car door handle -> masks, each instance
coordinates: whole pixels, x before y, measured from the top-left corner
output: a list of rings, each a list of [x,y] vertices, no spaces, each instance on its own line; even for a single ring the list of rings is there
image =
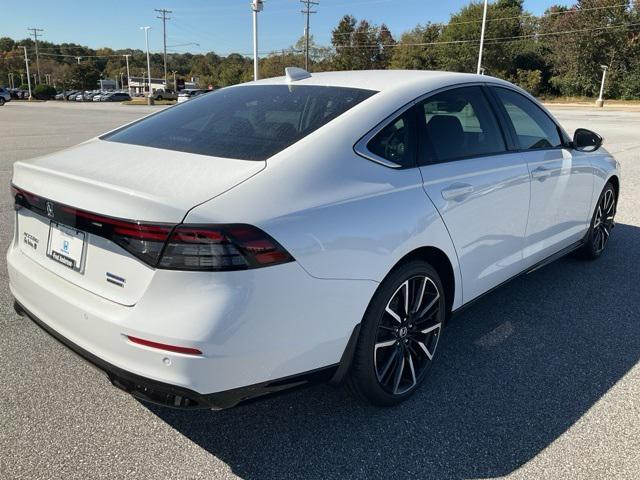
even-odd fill
[[[461,200],[465,197],[474,192],[474,186],[464,183],[455,183],[450,185],[441,191],[441,194],[444,200]]]
[[[536,179],[542,181],[551,175],[551,170],[543,166],[539,166],[531,172],[532,179]]]

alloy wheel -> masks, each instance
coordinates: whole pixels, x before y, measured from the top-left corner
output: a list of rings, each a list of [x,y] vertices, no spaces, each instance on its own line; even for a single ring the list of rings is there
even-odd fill
[[[611,231],[614,225],[614,221],[616,205],[615,196],[613,190],[609,187],[601,198],[597,207],[594,221],[592,237],[593,246],[596,253],[599,253],[603,251],[609,239]]]
[[[379,324],[374,349],[374,365],[378,382],[385,391],[393,395],[403,395],[414,388],[429,367],[435,353],[442,326],[440,311],[440,293],[434,281],[427,276],[421,275],[409,278],[398,287],[388,302]]]

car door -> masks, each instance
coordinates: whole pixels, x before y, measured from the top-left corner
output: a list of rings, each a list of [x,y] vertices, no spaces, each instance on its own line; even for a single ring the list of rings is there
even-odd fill
[[[531,201],[524,253],[524,262],[529,267],[580,240],[588,228],[590,216],[589,212],[593,189],[593,178],[591,165],[587,156],[576,154],[569,148],[566,136],[559,127],[546,112],[530,99],[512,89],[493,86],[491,89],[505,118],[508,129],[523,159],[527,162],[531,177]]]
[[[456,249],[463,279],[463,301],[467,302],[512,277],[522,270],[522,259],[530,195],[530,180],[526,163],[519,155],[508,152],[505,135],[482,87],[477,85],[444,90],[431,96],[416,105],[419,128],[419,161],[425,190],[444,220]]]

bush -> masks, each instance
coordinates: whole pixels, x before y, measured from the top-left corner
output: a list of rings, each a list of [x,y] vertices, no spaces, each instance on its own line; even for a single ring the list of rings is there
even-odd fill
[[[36,99],[44,100],[48,100],[54,98],[56,94],[56,90],[53,86],[49,85],[41,84],[37,84],[34,90],[33,94]]]
[[[640,72],[633,72],[625,75],[621,81],[621,98],[624,100],[636,100],[640,99]]]
[[[516,84],[536,97],[540,92],[542,84],[542,72],[539,70],[529,70],[517,69],[516,74],[514,81]]]

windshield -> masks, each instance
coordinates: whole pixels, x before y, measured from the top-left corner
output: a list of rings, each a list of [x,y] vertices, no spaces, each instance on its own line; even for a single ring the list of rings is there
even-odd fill
[[[272,85],[249,85],[223,89],[202,95],[133,124],[101,137],[103,140],[212,156],[249,160],[264,160],[285,149],[376,93],[369,90],[337,87]]]

